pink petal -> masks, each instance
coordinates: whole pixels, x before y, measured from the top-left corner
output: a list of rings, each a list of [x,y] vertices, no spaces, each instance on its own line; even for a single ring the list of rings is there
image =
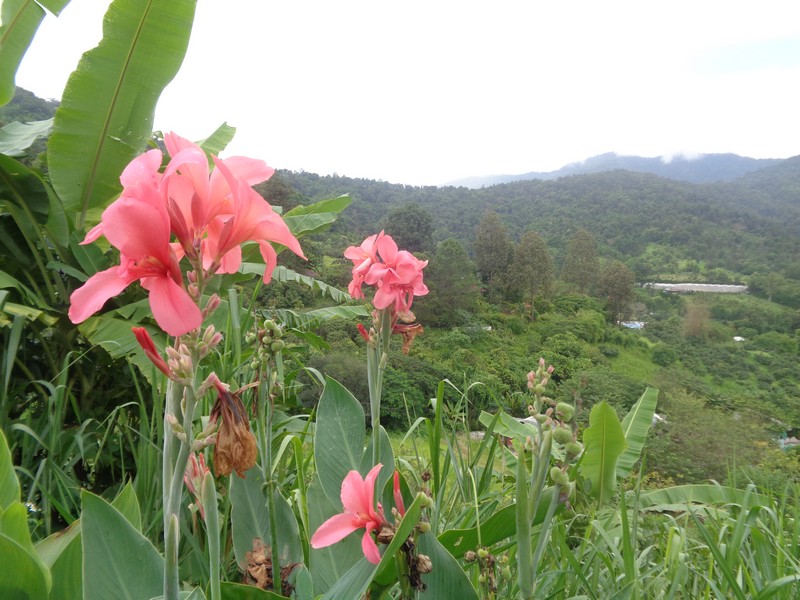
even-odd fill
[[[356,518],[356,515],[367,515],[369,511],[369,501],[370,499],[365,480],[363,480],[359,472],[355,470],[351,470],[345,477],[342,483],[340,496],[345,512]]]
[[[168,252],[170,228],[166,207],[158,199],[148,202],[138,199],[122,197],[107,208],[103,214],[103,232],[109,242],[130,258],[136,260],[149,256],[153,256],[163,260]]]
[[[377,249],[383,262],[391,264],[394,263],[398,251],[398,247],[391,236],[382,233],[377,239]]]
[[[74,323],[81,323],[101,309],[106,301],[122,292],[130,282],[121,276],[123,270],[119,265],[106,270],[99,272],[88,279],[84,285],[73,292],[70,297],[69,319]]]
[[[352,516],[346,513],[342,513],[333,516],[323,523],[316,531],[311,538],[310,543],[313,548],[322,548],[339,542],[352,532],[357,530],[359,527],[353,524],[353,520]]]
[[[277,253],[269,242],[259,242],[260,251],[265,263],[265,269],[263,279],[264,283],[268,283],[271,279],[272,273],[277,265]]]
[[[380,564],[381,557],[376,543],[370,534],[375,528],[374,524],[370,523],[366,528],[366,530],[362,538],[362,551],[366,559],[373,564]]]
[[[373,301],[374,308],[383,309],[397,302],[397,292],[389,287],[391,286],[381,286],[376,292]]]
[[[155,319],[161,329],[170,335],[177,337],[197,328],[201,325],[202,319],[200,310],[185,290],[172,279],[166,277],[146,277],[141,280],[142,286],[150,292],[149,296],[150,306]]]

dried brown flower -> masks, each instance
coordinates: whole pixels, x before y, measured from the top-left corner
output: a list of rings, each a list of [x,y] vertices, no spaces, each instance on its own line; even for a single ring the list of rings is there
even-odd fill
[[[234,470],[242,479],[246,471],[255,465],[257,454],[256,440],[250,428],[248,415],[239,397],[230,393],[220,383],[217,387],[218,397],[210,416],[211,420],[220,420],[213,456],[214,462],[214,471],[217,476],[229,476]]]

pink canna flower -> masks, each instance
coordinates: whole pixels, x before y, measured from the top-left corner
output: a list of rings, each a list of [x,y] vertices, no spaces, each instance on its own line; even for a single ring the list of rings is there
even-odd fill
[[[395,313],[409,312],[414,297],[427,294],[428,290],[423,281],[422,270],[429,263],[419,260],[406,250],[399,250],[392,237],[383,232],[369,237],[359,247],[351,246],[345,252],[345,257],[353,260],[354,266],[352,272],[353,278],[347,290],[355,298],[363,298],[362,284],[376,286],[376,292],[372,302],[375,308],[382,309],[392,307]]]
[[[376,242],[379,236],[384,236],[383,231],[365,239],[359,247],[352,246],[347,248],[344,253],[344,256],[352,261],[354,265],[352,272],[353,278],[348,287],[349,294],[354,298],[364,298],[362,287],[366,274],[372,265],[378,262],[377,253]]]
[[[264,280],[268,281],[277,262],[276,252],[271,243],[282,244],[304,259],[299,243],[280,217],[250,186],[268,179],[275,172],[262,161],[243,157],[213,158],[216,168],[211,169],[206,154],[199,146],[171,132],[165,136],[165,144],[172,158],[161,175],[162,153],[158,150],[151,150],[133,160],[119,177],[124,189],[120,198],[107,208],[99,225],[89,231],[83,243],[91,243],[103,235],[120,251],[120,265],[98,273],[72,294],[69,315],[73,323],[80,323],[100,310],[106,301],[137,280],[148,291],[152,313],[161,328],[170,335],[178,336],[199,328],[203,315],[185,287],[178,262],[185,254],[196,268],[203,267],[209,275],[218,272],[234,273],[241,264],[241,244],[248,241],[257,241],[266,264]],[[169,242],[173,232],[178,242]]]
[[[173,133],[167,133],[164,140],[171,159],[163,175],[163,190],[168,208],[173,231],[180,242],[186,255],[196,257],[210,224],[219,216],[230,216],[234,210],[231,199],[231,179],[251,186],[269,179],[275,171],[263,161],[244,157],[232,157],[225,159],[214,158],[216,165],[224,164],[230,176],[225,176],[218,168],[211,171],[206,153],[197,145]]]
[[[82,322],[101,309],[106,301],[122,292],[127,286],[136,281],[149,291],[150,306],[154,317],[161,328],[170,335],[179,336],[197,328],[201,323],[201,312],[183,286],[182,276],[177,259],[169,243],[170,226],[166,208],[149,180],[144,180],[124,190],[122,196],[104,211],[100,225],[90,231],[83,243],[90,243],[102,234],[120,251],[120,264],[90,277],[84,285],[73,292],[70,298],[69,317],[74,324]],[[133,170],[146,166],[155,155],[148,153],[137,158],[125,172],[123,178]]]
[[[227,182],[230,190],[230,214],[221,214],[209,224],[204,253],[204,267],[211,273],[219,271],[230,274],[237,271],[241,263],[241,244],[247,241],[257,241],[266,266],[263,281],[268,282],[277,263],[277,255],[271,243],[275,242],[286,246],[301,258],[305,258],[298,241],[283,220],[261,196],[251,188],[247,181],[235,177],[225,162],[215,157],[216,168],[215,173],[220,172]]]
[[[349,472],[342,483],[341,498],[344,512],[333,516],[322,524],[313,535],[310,541],[312,548],[323,548],[339,542],[351,533],[364,527],[365,531],[362,540],[362,550],[367,560],[374,564],[378,564],[381,557],[376,542],[370,534],[374,531],[379,531],[381,527],[386,521],[380,503],[375,509],[375,482],[382,467],[381,463],[377,464],[369,472],[363,480],[358,472],[354,470]]]

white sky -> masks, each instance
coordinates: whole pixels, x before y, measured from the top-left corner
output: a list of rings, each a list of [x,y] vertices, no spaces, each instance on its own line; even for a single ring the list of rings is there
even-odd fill
[[[156,113],[156,128],[200,140],[225,121],[238,128],[228,153],[259,157],[274,167],[433,186],[467,176],[547,171],[605,152],[650,156],[727,152],[758,158],[783,158],[800,154],[800,4],[795,0],[605,0],[459,0],[360,0],[198,0],[195,25],[183,68],[163,94]],[[19,70],[17,84],[45,98],[58,98],[81,54],[99,41],[106,0],[73,0],[59,18],[48,16]]]

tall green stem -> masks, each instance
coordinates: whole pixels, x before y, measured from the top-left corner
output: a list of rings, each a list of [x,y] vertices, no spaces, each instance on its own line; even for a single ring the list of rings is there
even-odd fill
[[[372,434],[372,451],[373,465],[377,465],[380,461],[380,411],[383,375],[388,359],[389,346],[392,332],[392,307],[378,310],[377,339],[368,343],[367,356],[367,366]]]
[[[194,389],[175,382],[169,381],[167,389],[167,403],[164,415],[182,416],[181,420],[184,436],[181,440],[173,430],[170,419],[164,418],[164,444],[162,468],[163,486],[162,494],[164,515],[163,519],[165,542],[164,600],[178,600],[180,584],[179,580],[178,557],[180,537],[179,519],[183,487],[183,477],[186,469],[192,441],[192,426],[196,401]],[[192,362],[196,365],[197,355]]]
[[[258,393],[258,410],[257,429],[261,451],[262,472],[266,488],[267,513],[269,521],[270,543],[273,591],[280,596],[282,588],[280,565],[275,502],[275,495],[276,489],[272,466],[273,410],[273,404],[269,394],[271,375],[271,369],[267,367],[264,378],[259,384]]]

